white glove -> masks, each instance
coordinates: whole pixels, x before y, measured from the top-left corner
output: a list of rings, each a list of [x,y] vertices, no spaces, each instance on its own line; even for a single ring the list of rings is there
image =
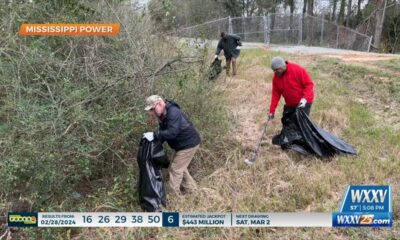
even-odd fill
[[[268,121],[272,121],[274,118],[274,113],[269,113],[268,116]]]
[[[304,108],[306,106],[307,100],[305,98],[301,98],[301,99],[298,106],[300,108]]]
[[[147,132],[143,134],[143,138],[145,138],[149,141],[153,141],[154,139],[154,133],[152,132]]]
[[[214,59],[217,59],[218,57],[218,55],[216,55],[215,54]]]
[[[236,49],[239,50],[241,49],[241,46],[237,46]]]

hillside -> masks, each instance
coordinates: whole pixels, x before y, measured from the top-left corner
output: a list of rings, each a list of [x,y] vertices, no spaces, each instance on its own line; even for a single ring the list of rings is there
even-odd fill
[[[387,184],[393,186],[394,227],[389,229],[355,228],[329,229],[321,228],[235,228],[229,229],[215,228],[161,229],[91,229],[85,230],[73,239],[86,239],[90,237],[100,239],[279,239],[396,239],[399,235],[399,193],[400,171],[399,96],[400,84],[398,59],[370,60],[367,65],[362,61],[352,61],[341,55],[329,56],[310,54],[290,54],[274,52],[264,48],[243,50],[238,63],[239,67],[238,75],[232,78],[221,74],[215,85],[222,94],[228,110],[231,137],[235,139],[236,145],[226,145],[227,158],[213,158],[221,164],[211,174],[195,173],[196,178],[200,183],[200,192],[180,197],[170,197],[166,211],[213,212],[235,211],[240,212],[296,212],[300,211],[329,212],[338,210],[346,186],[350,184]],[[311,117],[317,125],[351,143],[359,153],[356,157],[337,156],[329,160],[322,160],[312,157],[304,157],[292,152],[282,152],[279,147],[271,145],[271,137],[280,131],[281,102],[275,119],[268,128],[257,163],[251,166],[246,165],[243,160],[250,155],[265,122],[270,97],[272,72],[269,68],[271,58],[276,55],[281,55],[290,60],[307,67],[316,84],[316,100],[312,110]]]

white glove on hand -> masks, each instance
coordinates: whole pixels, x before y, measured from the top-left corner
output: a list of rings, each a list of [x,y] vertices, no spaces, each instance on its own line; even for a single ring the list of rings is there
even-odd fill
[[[299,103],[298,107],[300,108],[304,108],[306,106],[307,100],[304,98],[302,98]]]
[[[237,46],[236,49],[239,50],[241,49],[241,46]]]
[[[215,54],[214,59],[217,59],[218,57],[218,55],[216,55]]]
[[[147,132],[143,134],[143,138],[145,138],[149,141],[153,141],[154,139],[154,133],[152,132]]]

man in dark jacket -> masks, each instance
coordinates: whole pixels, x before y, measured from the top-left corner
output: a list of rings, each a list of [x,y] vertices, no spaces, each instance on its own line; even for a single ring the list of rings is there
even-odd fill
[[[179,195],[181,186],[185,192],[192,192],[197,189],[197,185],[188,170],[188,167],[201,142],[201,139],[198,133],[188,118],[180,109],[179,105],[172,101],[163,100],[159,95],[152,95],[146,99],[147,106],[146,106],[145,110],[150,112],[153,116],[158,118],[159,124],[159,131],[145,133],[144,136],[147,140],[152,141],[154,140],[162,142],[166,141],[171,148],[175,150],[169,169],[169,180],[167,185],[168,191]]]
[[[221,38],[217,46],[217,49],[215,53],[215,58],[217,58],[221,51],[222,50],[224,51],[224,55],[226,60],[226,72],[227,76],[229,76],[230,66],[232,62],[233,74],[234,75],[236,75],[237,71],[236,66],[236,59],[239,57],[240,53],[240,46],[242,46],[239,36],[226,34],[225,32],[221,32],[220,36]]]

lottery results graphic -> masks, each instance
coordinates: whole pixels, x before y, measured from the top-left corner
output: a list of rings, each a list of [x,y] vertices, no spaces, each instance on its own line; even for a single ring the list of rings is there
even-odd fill
[[[42,212],[8,213],[8,227],[45,227],[392,227],[392,188],[389,186],[349,186],[346,190],[341,206],[340,211],[331,213],[305,212],[227,212],[155,212],[151,213],[147,212]]]

